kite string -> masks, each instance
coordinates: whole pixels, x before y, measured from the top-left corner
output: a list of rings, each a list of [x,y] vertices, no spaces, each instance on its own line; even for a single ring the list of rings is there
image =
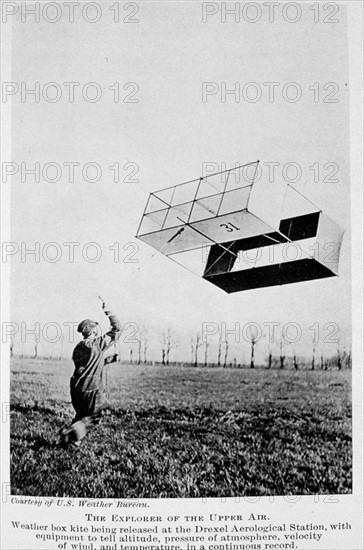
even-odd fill
[[[287,188],[289,187],[294,190],[294,191],[300,195],[308,202],[317,209],[318,212],[322,212],[322,209],[320,208],[313,202],[304,195],[293,186],[289,184],[287,184]]]
[[[154,251],[146,257],[144,261],[139,264],[139,265],[135,267],[131,274],[131,275],[135,275],[138,271],[140,271],[142,267],[144,267],[159,253],[163,253],[164,248],[169,244],[168,240],[161,248],[160,250],[156,250]]]

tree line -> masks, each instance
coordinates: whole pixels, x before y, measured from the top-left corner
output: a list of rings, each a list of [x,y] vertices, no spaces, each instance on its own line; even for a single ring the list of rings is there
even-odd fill
[[[257,349],[261,346],[260,339],[252,332],[249,336],[248,344],[249,348],[248,358],[243,357],[243,353],[239,354],[236,349],[232,348],[228,338],[219,337],[217,344],[213,346],[211,342],[198,331],[194,332],[190,337],[190,358],[184,344],[183,360],[176,358],[175,353],[180,346],[180,339],[176,331],[170,328],[162,331],[158,334],[153,333],[153,337],[146,326],[141,326],[137,333],[133,335],[132,341],[123,339],[114,345],[114,352],[118,354],[121,361],[133,364],[148,364],[157,363],[165,366],[181,364],[196,367],[249,368],[253,369],[257,366],[269,369],[284,369],[293,368],[294,370],[307,369],[315,370],[350,369],[352,365],[352,356],[351,347],[344,346],[339,339],[335,353],[326,354],[318,346],[316,342],[312,341],[311,359],[308,353],[299,355],[294,349],[288,354],[286,350],[287,346],[282,339],[277,342],[269,342],[264,353],[264,359],[257,360]],[[54,360],[61,360],[70,357],[70,353],[64,350],[64,338],[52,345],[47,354],[38,340],[33,343],[33,353],[29,352],[29,345],[26,351],[23,342],[18,342],[12,337],[10,341],[10,357],[16,355],[20,357],[43,358]]]

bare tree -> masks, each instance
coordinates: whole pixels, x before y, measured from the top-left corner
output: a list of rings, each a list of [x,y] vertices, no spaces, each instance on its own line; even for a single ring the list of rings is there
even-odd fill
[[[198,333],[196,334],[195,347],[195,359],[194,366],[197,367],[198,361],[198,350],[199,348],[202,344],[201,340],[201,336],[200,333]]]
[[[257,340],[256,338],[252,336],[251,339],[251,349],[250,364],[250,368],[254,368],[255,366],[255,346],[257,342]]]
[[[137,364],[141,365],[142,351],[142,338],[140,333],[139,332],[138,341],[138,359]]]
[[[227,337],[224,341],[225,346],[225,350],[224,359],[223,367],[226,368],[227,362],[228,353],[229,347],[229,343]]]
[[[294,353],[293,358],[293,365],[295,370],[298,370],[299,368],[298,364],[297,359],[296,353]]]
[[[201,346],[203,344],[200,332],[197,332],[191,339],[191,343],[193,362],[194,366],[197,367],[198,363],[198,350]]]
[[[205,351],[204,360],[204,364],[205,368],[207,366],[208,356],[209,343],[206,337],[205,343],[204,341]]]
[[[221,365],[221,361],[222,345],[222,337],[220,333],[219,340],[218,351],[217,366],[219,367]]]
[[[165,334],[164,332],[160,338],[161,348],[161,357],[162,357],[161,361],[164,366],[166,363],[166,341]]]
[[[63,350],[64,340],[64,336],[62,335],[60,339],[60,347],[59,360],[61,360],[63,356]]]
[[[33,358],[37,358],[38,356],[38,347],[39,341],[37,340],[35,340],[34,349],[34,351],[35,349]]]
[[[284,369],[285,363],[285,355],[283,355],[283,338],[281,338],[279,346],[280,350],[280,368],[283,369]]]
[[[148,338],[148,328],[146,325],[142,324],[139,328],[138,337],[138,364],[139,364],[143,361],[144,364],[147,363]]]
[[[255,368],[255,347],[258,341],[258,334],[254,332],[255,331],[251,329],[248,336],[251,345],[250,354],[250,367],[251,369]]]
[[[164,365],[169,365],[170,359],[170,353],[173,348],[177,347],[178,344],[177,339],[173,334],[170,328],[164,332],[160,338],[161,347],[162,363]]]
[[[129,347],[130,355],[130,364],[134,363],[133,362],[133,348],[131,347]]]
[[[241,362],[240,364],[242,368],[244,368],[246,364],[246,359],[245,350],[244,346],[242,346],[241,353],[240,358],[241,356]]]
[[[171,329],[168,329],[164,336],[165,340],[166,360],[166,364],[169,365],[170,359],[170,351],[178,346],[178,341],[176,337],[172,332]]]
[[[271,369],[272,365],[272,354],[271,350],[269,350],[268,355],[268,369]]]
[[[273,362],[273,355],[272,350],[274,343],[274,337],[272,340],[272,335],[271,337],[269,330],[267,333],[263,333],[262,336],[265,341],[266,341],[267,359],[267,368],[268,370],[272,368]]]
[[[174,343],[172,340],[171,334],[171,330],[169,328],[165,336],[166,340],[166,364],[169,365],[170,357],[170,352]]]
[[[273,358],[272,349],[272,345],[273,341],[269,339],[268,335],[265,334],[264,337],[267,338],[268,357],[267,362],[267,368],[270,369],[272,368]]]
[[[323,354],[322,352],[320,358],[320,362],[321,370],[325,369],[324,368],[324,361]]]
[[[143,349],[143,361],[145,365],[147,362],[147,357],[148,339],[148,335],[146,332],[144,336]]]
[[[146,361],[146,355],[147,345],[146,343],[147,339],[146,328],[142,325],[138,324],[138,331],[136,336],[137,346],[138,355],[137,364],[141,365],[142,360],[142,356],[143,350],[144,347],[144,364]]]
[[[338,345],[337,354],[337,362],[338,370],[342,370],[342,361],[341,352],[339,347]]]
[[[13,357],[14,353],[14,338],[12,335],[10,338],[10,357]]]
[[[311,370],[315,370],[315,355],[316,349],[315,345],[315,341],[313,338],[313,348],[312,355]]]

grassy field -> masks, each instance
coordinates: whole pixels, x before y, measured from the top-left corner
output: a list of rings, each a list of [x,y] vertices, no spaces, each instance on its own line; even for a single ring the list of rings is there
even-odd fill
[[[114,364],[109,366],[110,408],[104,415],[101,425],[91,432],[78,451],[65,451],[58,446],[58,430],[73,417],[69,394],[69,378],[73,369],[71,361],[58,361],[13,358],[11,381],[11,476],[12,494],[48,496],[141,498],[154,497],[193,497],[351,493],[351,371],[298,371],[289,370],[198,368]]]

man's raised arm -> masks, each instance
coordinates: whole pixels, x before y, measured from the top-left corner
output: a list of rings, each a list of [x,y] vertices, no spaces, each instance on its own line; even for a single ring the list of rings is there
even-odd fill
[[[111,346],[115,342],[119,339],[122,331],[121,324],[117,317],[113,314],[110,308],[106,305],[104,301],[103,302],[102,307],[104,311],[105,315],[109,316],[110,324],[110,329],[105,335],[101,337],[101,348],[104,350]]]

